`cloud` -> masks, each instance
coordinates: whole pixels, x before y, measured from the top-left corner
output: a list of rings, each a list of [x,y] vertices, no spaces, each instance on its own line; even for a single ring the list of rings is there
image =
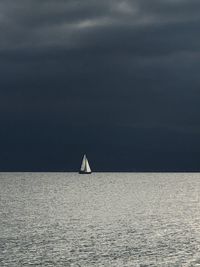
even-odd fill
[[[44,161],[48,169],[60,169],[60,165],[65,166],[67,160],[76,166],[71,157],[76,157],[90,147],[94,157],[101,159],[107,155],[104,166],[110,167],[110,158],[114,159],[112,165],[131,169],[136,161],[141,169],[150,166],[173,166],[179,160],[178,166],[183,169],[199,168],[198,152],[200,148],[199,138],[200,88],[199,70],[200,66],[200,41],[199,32],[200,20],[199,16],[200,2],[196,0],[103,0],[99,1],[91,0],[17,0],[0,0],[0,74],[0,121],[1,125],[0,140],[1,150],[0,155],[2,166],[15,166],[18,170],[20,166],[43,166]],[[49,154],[54,156],[49,162]],[[164,157],[159,163],[161,153]]]
[[[0,2],[0,27],[1,31],[0,42],[0,51],[15,50],[30,50],[34,53],[51,49],[79,50],[97,54],[113,54],[120,55],[127,54],[133,57],[140,56],[159,56],[172,54],[181,51],[190,51],[199,50],[200,37],[198,39],[199,17],[198,11],[200,7],[200,3],[195,0],[188,1],[186,0],[172,1],[166,0],[162,1],[158,0],[146,1],[148,0],[122,1],[114,0],[106,1],[80,1],[76,0],[60,1],[56,2],[51,0],[38,1],[32,0],[21,0],[17,2],[13,0]]]
[[[58,0],[0,0],[0,70],[1,74],[0,87],[0,115],[1,121],[31,120],[35,121],[40,120],[54,122],[60,122],[69,126],[78,125],[92,125],[95,129],[99,125],[106,125],[110,127],[131,127],[136,125],[142,131],[150,125],[156,129],[166,127],[173,130],[188,128],[190,132],[199,130],[198,121],[200,93],[199,69],[200,41],[199,32],[200,20],[199,16],[200,2],[196,0],[123,0],[104,0],[100,1],[88,0]]]

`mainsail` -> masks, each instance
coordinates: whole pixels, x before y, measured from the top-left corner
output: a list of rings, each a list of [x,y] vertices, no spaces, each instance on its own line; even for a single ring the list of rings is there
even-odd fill
[[[82,174],[87,173],[91,173],[91,169],[89,165],[89,163],[87,159],[86,155],[84,155],[81,166],[80,172],[78,172]]]

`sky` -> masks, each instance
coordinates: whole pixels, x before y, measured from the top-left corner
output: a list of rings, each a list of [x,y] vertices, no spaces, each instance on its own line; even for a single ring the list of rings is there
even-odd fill
[[[0,0],[0,162],[0,171],[78,171],[83,153],[88,155],[92,169],[98,171],[200,171],[200,37],[199,33],[200,25],[200,0],[83,0]]]

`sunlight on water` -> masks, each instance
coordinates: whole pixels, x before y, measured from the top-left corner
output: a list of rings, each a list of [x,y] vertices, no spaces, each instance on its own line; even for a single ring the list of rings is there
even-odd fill
[[[73,173],[0,173],[0,266],[16,267],[21,266],[107,266],[178,266],[200,266],[200,174],[181,173],[177,174],[100,173],[89,175],[80,175]]]

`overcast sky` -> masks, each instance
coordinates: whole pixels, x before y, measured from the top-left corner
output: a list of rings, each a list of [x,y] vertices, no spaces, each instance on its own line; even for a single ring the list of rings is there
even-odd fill
[[[0,119],[1,123],[0,138],[0,170],[75,170],[79,167],[82,153],[87,153],[95,170],[200,170],[200,15],[200,0],[194,0],[100,0],[41,0],[0,0]]]

